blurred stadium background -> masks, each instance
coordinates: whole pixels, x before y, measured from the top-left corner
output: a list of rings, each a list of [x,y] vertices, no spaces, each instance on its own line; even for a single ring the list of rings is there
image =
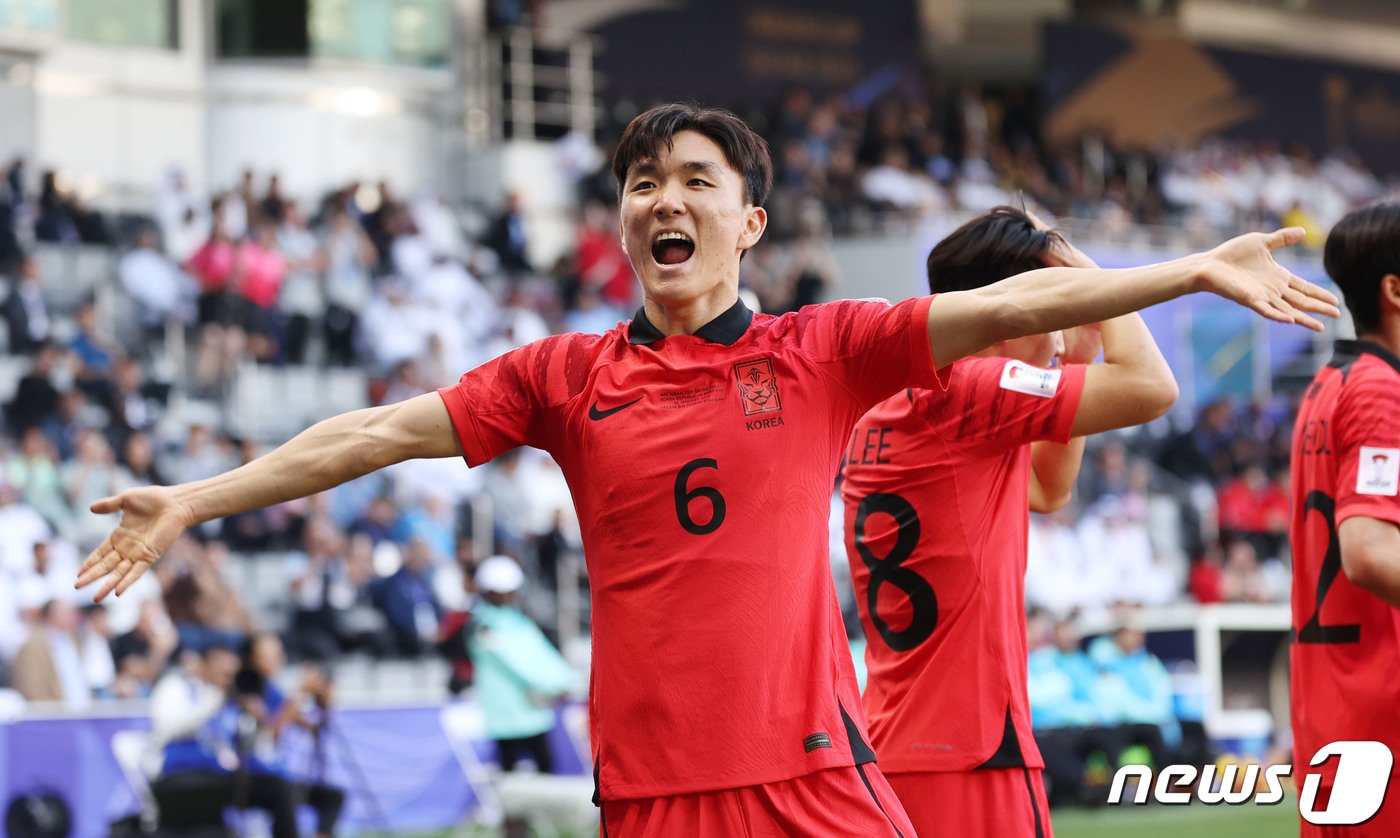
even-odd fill
[[[345,833],[478,834],[512,801],[471,688],[454,695],[468,675],[457,630],[478,561],[505,552],[526,568],[522,604],[581,673],[588,667],[589,598],[576,521],[561,474],[548,458],[527,450],[473,471],[451,461],[409,463],[319,497],[208,524],[173,548],[157,573],[102,610],[71,592],[75,566],[114,522],[85,511],[92,500],[133,484],[193,480],[229,468],[330,414],[421,394],[496,354],[555,331],[605,331],[635,310],[638,291],[617,240],[610,145],[630,117],[659,100],[693,99],[738,110],[769,139],[778,168],[769,235],[745,263],[743,283],[770,313],[833,297],[906,297],[922,288],[922,257],[943,232],[991,205],[1023,202],[1052,218],[1105,267],[1144,263],[1207,247],[1236,232],[1297,223],[1310,233],[1289,264],[1304,277],[1323,280],[1317,247],[1343,212],[1394,187],[1400,168],[1400,5],[1384,0],[182,0],[0,0],[0,554],[0,800],[60,798],[74,836],[98,836],[143,807],[142,753],[152,686],[183,648],[263,630],[280,633],[292,661],[322,661],[336,682],[334,721],[320,748],[292,741],[293,756],[349,791]],[[1086,641],[1130,620],[1170,673],[1170,695],[1125,698],[1118,721],[1204,724],[1214,757],[1287,761],[1287,454],[1294,398],[1348,322],[1321,335],[1271,325],[1215,300],[1188,299],[1145,313],[1181,384],[1180,404],[1152,426],[1092,441],[1074,507],[1033,523],[1027,607],[1073,620]],[[1059,808],[1060,835],[1292,834],[1297,810],[1284,807]],[[552,739],[558,770],[586,774],[586,726],[578,696],[561,706]],[[857,654],[861,647],[835,505],[831,555]],[[1100,796],[1117,760],[1143,757],[1142,750],[1092,759],[1085,774]],[[257,815],[230,815],[246,835],[267,831]]]

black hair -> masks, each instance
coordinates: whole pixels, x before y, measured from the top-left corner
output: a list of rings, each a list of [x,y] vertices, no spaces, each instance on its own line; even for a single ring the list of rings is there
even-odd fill
[[[1376,330],[1380,325],[1380,287],[1382,279],[1389,274],[1400,275],[1400,200],[1385,199],[1355,210],[1343,217],[1329,232],[1324,251],[1324,265],[1328,274],[1339,287],[1359,335]]]
[[[672,149],[675,135],[683,131],[694,131],[714,141],[723,151],[729,164],[739,173],[744,184],[746,202],[754,206],[761,206],[771,191],[773,180],[773,166],[768,144],[739,117],[726,109],[704,107],[693,103],[676,103],[656,107],[641,113],[628,124],[614,154],[612,168],[621,195],[630,168],[642,160],[655,159],[662,145]]]
[[[1039,229],[1024,210],[1003,204],[965,223],[941,240],[928,254],[926,266],[930,292],[937,293],[977,289],[1020,273],[1044,267],[1043,256],[1062,239],[1057,232]]]

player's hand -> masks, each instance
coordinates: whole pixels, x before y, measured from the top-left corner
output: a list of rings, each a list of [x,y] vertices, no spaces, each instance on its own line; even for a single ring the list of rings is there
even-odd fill
[[[1205,265],[1200,276],[1201,288],[1250,308],[1271,320],[1302,325],[1317,331],[1322,331],[1323,324],[1308,313],[1335,317],[1340,315],[1336,297],[1329,292],[1293,274],[1274,260],[1272,250],[1300,243],[1306,234],[1304,228],[1290,227],[1267,233],[1249,233],[1229,240],[1205,254]]]
[[[115,496],[102,499],[92,504],[91,511],[97,514],[122,513],[119,525],[86,559],[80,568],[75,587],[82,588],[105,577],[105,582],[94,597],[94,602],[99,602],[114,591],[119,596],[147,571],[162,554],[191,524],[191,513],[170,487],[143,487],[129,490]]]

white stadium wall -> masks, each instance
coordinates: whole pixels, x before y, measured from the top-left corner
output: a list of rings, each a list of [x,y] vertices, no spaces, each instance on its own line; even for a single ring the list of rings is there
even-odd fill
[[[32,157],[35,146],[35,104],[32,84],[33,64],[31,56],[27,55],[0,53],[0,165],[5,165],[17,155]]]
[[[304,197],[352,180],[374,183],[383,180],[406,195],[427,184],[439,187],[449,195],[460,191],[448,183],[450,135],[437,103],[451,85],[448,72],[389,68],[365,69],[303,62],[223,62],[211,67],[208,74],[208,170],[214,185],[234,185],[245,169],[252,168],[260,181],[269,173],[279,172],[286,193]]]
[[[180,167],[194,186],[202,186],[205,179],[203,92],[205,77],[206,38],[201,0],[180,0],[180,50],[103,46],[57,39],[33,65],[34,122],[33,147],[28,154],[37,169],[59,169],[81,192],[106,204],[138,206],[148,203],[148,195],[170,166]]]
[[[22,154],[31,162],[31,177],[52,167],[86,199],[105,209],[150,210],[153,193],[171,168],[179,168],[197,193],[230,188],[248,167],[260,178],[278,171],[288,194],[307,198],[353,179],[374,182],[385,179],[404,194],[431,183],[454,197],[466,192],[452,158],[461,134],[442,114],[451,89],[451,71],[318,60],[213,60],[208,2],[179,0],[179,49],[99,45],[47,33],[40,36],[0,32],[0,163]]]

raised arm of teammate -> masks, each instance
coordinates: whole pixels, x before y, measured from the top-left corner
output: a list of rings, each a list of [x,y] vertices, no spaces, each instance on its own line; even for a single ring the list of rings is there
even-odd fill
[[[100,601],[114,591],[119,595],[135,582],[185,530],[199,523],[317,493],[407,459],[461,456],[462,449],[441,396],[429,393],[396,404],[350,412],[321,421],[273,451],[231,471],[203,480],[170,487],[140,487],[95,502],[90,509],[97,514],[121,513],[120,525],[84,560],[75,586],[80,588],[106,577],[93,601]]]
[[[1376,596],[1394,608],[1400,609],[1400,526],[1390,521],[1361,516],[1344,519],[1338,529],[1341,551],[1342,567],[1349,581]]]
[[[1069,503],[1082,460],[1084,436],[1147,422],[1164,415],[1177,399],[1178,389],[1172,373],[1141,317],[1133,312],[1095,326],[1081,327],[1066,333],[1065,362],[1088,364],[1083,392],[1071,431],[1074,437],[1068,444],[1045,441],[1032,443],[1032,467],[1029,499],[1031,511],[1044,513],[1057,510]],[[1068,242],[1062,242],[1046,262],[1063,267],[1098,268],[1092,260]],[[1100,345],[1103,351],[1103,363],[1094,364]]]
[[[939,368],[1000,341],[1111,319],[1187,294],[1206,290],[1250,308],[1271,320],[1300,324],[1319,331],[1323,325],[1309,313],[1338,317],[1337,299],[1330,293],[1290,273],[1273,259],[1272,250],[1301,242],[1305,232],[1300,228],[1285,228],[1268,234],[1252,233],[1236,237],[1209,251],[1138,268],[1104,270],[1072,267],[1050,267],[1021,274],[979,289],[940,294],[929,308],[928,328],[932,354]]]

